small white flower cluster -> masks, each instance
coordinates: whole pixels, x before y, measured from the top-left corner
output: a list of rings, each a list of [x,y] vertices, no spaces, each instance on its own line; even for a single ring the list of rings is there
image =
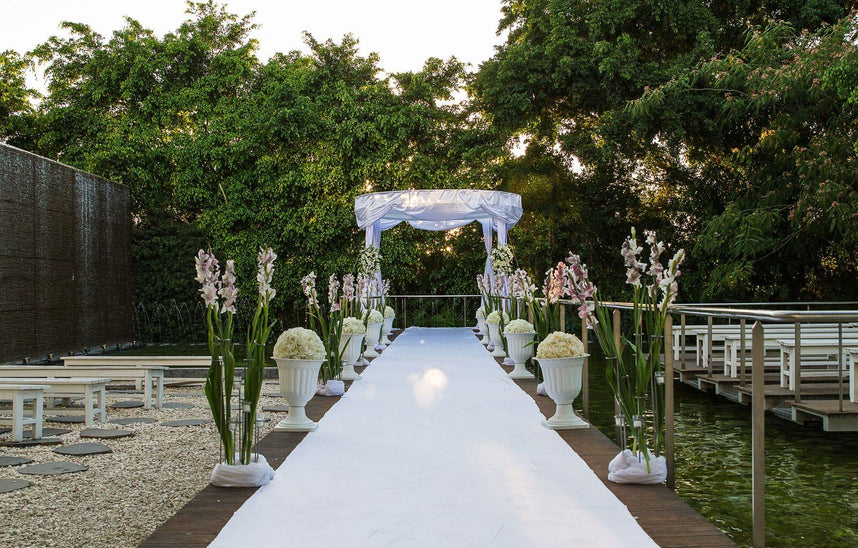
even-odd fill
[[[480,306],[476,311],[475,316],[478,319],[484,319],[486,318],[484,306]]]
[[[374,246],[369,246],[362,249],[358,260],[359,273],[367,278],[374,278],[380,267],[381,255],[378,248]]]
[[[507,275],[512,273],[514,269],[514,251],[512,245],[500,245],[493,248],[490,255],[493,269],[495,272]]]
[[[536,333],[533,325],[525,320],[521,319],[515,319],[508,323],[505,328],[504,331],[505,334],[516,333]]]
[[[559,358],[579,357],[585,355],[583,343],[577,336],[561,332],[555,331],[548,335],[537,347],[537,358],[544,358],[548,359]]]
[[[320,338],[314,331],[299,327],[295,327],[283,332],[278,338],[274,347],[273,354],[274,358],[304,359],[308,360],[313,359],[320,360],[325,358],[325,348]]]
[[[501,323],[501,316],[497,310],[495,310],[489,314],[486,318],[486,323],[497,324]],[[503,320],[504,324],[509,323],[509,316],[505,311],[503,314]]]
[[[395,312],[393,308],[389,306],[386,306],[384,312],[384,317],[387,318],[393,318],[396,316]]]
[[[368,311],[364,311],[362,316],[362,320],[364,320],[368,323],[383,323],[384,317],[381,312],[375,309],[372,309]]]
[[[345,335],[359,334],[363,334],[367,331],[362,321],[357,318],[353,317],[346,317],[343,321],[342,333]]]

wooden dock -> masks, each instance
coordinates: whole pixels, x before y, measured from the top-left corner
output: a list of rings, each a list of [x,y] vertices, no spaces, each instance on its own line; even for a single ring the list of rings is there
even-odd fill
[[[736,546],[734,542],[665,486],[619,485],[607,481],[607,464],[620,451],[615,444],[595,428],[584,430],[558,431],[561,438],[575,450],[605,484],[629,509],[643,529],[662,547],[693,546],[697,547]],[[145,548],[168,547],[205,547],[214,539],[236,510],[255,492],[256,488],[220,488],[209,485],[139,545]],[[265,455],[272,467],[277,468],[307,434],[303,433],[272,433],[261,439],[257,450]],[[543,414],[550,417],[555,410],[551,398],[536,396],[536,381],[515,381],[521,388],[535,400]],[[316,421],[321,420],[325,414],[340,399],[315,397],[308,403],[306,410],[309,417]],[[347,391],[352,383],[346,382]]]

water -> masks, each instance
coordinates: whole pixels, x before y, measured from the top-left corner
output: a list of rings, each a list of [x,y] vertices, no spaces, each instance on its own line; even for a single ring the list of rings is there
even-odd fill
[[[766,426],[766,545],[774,547],[858,547],[858,433],[825,433],[818,427],[804,427],[767,415]],[[676,491],[688,503],[741,545],[751,546],[751,436],[750,407],[746,407],[677,383],[675,400],[676,414]],[[604,360],[594,355],[590,362],[591,422],[613,439],[613,405],[611,395],[604,379]]]
[[[858,433],[823,433],[820,428],[804,427],[767,415],[766,428],[766,530],[767,547],[858,547]],[[676,388],[676,491],[682,498],[742,546],[751,546],[751,429],[749,408],[677,383]],[[613,406],[611,394],[604,379],[604,360],[595,354],[590,361],[590,399],[592,424],[613,438]],[[152,345],[128,351],[135,354],[196,355],[208,353],[205,345]]]

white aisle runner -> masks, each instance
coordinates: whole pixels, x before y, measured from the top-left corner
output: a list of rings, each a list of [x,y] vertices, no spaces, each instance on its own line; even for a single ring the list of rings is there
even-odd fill
[[[232,517],[211,546],[232,547],[472,546],[539,547],[656,546],[624,507],[559,435],[540,426],[543,418],[533,400],[510,380],[468,329],[408,328],[325,415],[317,431],[309,434],[281,464],[273,481],[253,495]]]

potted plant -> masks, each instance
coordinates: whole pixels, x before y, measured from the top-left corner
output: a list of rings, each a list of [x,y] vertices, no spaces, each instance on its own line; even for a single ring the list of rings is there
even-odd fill
[[[600,303],[595,285],[590,281],[586,265],[582,264],[579,255],[568,256],[569,272],[567,288],[573,301],[579,304],[579,317],[585,319],[592,328],[610,365],[606,369],[606,377],[621,413],[615,420],[632,439],[632,450],[626,450],[626,435],[621,439],[623,450],[609,465],[609,480],[622,483],[662,483],[666,477],[666,464],[662,453],[664,446],[664,372],[661,360],[664,326],[669,306],[677,297],[679,268],[685,257],[684,250],[679,249],[664,267],[659,260],[666,247],[652,231],[646,232],[646,242],[650,247],[648,263],[643,260],[643,247],[637,244],[636,232],[633,227],[621,250],[626,269],[627,283],[633,287],[632,338],[628,339],[614,333],[609,310]],[[627,347],[631,349],[631,360],[625,353]]]
[[[497,310],[495,310],[486,317],[486,323],[489,330],[491,341],[494,345],[491,354],[494,357],[506,357],[506,353],[504,350],[504,343],[501,334],[502,326],[509,322],[509,317],[505,312],[501,313]]]
[[[556,405],[556,412],[552,417],[541,424],[547,428],[555,430],[583,428],[588,428],[589,424],[574,414],[572,403],[581,391],[583,364],[584,360],[588,355],[584,353],[583,343],[575,335],[554,331],[538,344],[536,358],[542,370],[546,391]]]
[[[383,324],[384,318],[382,313],[375,309],[371,309],[364,312],[363,317],[366,328],[366,350],[363,355],[365,358],[374,358],[380,356],[375,348],[379,341],[381,328]]]
[[[487,331],[488,329],[486,325],[485,320],[486,315],[484,305],[477,308],[475,313],[475,317],[477,321],[477,331],[482,337],[480,341],[484,346],[488,345]]]
[[[535,378],[533,374],[527,370],[526,363],[531,357],[533,349],[533,341],[536,334],[533,325],[525,320],[521,319],[515,319],[505,326],[504,334],[508,345],[509,356],[514,363],[514,369],[509,373],[509,377],[516,379],[530,379]]]
[[[257,267],[258,289],[256,310],[249,327],[246,343],[246,363],[244,379],[239,386],[238,417],[232,414],[233,406],[232,402],[235,373],[235,357],[233,333],[236,298],[238,294],[233,260],[228,260],[222,276],[218,262],[213,254],[200,250],[196,258],[196,280],[202,284],[201,293],[205,302],[209,352],[212,359],[206,379],[205,393],[220,440],[220,448],[225,458],[213,469],[211,481],[214,485],[244,487],[265,485],[273,476],[274,472],[262,455],[251,451],[258,438],[258,423],[257,410],[266,359],[265,347],[274,323],[269,318],[269,304],[277,293],[271,286],[276,255],[270,248],[260,248]]]
[[[366,329],[362,321],[354,317],[346,317],[343,322],[342,331],[342,336],[340,344],[340,351],[342,358],[342,369],[340,375],[340,380],[360,380],[361,376],[354,371],[354,364],[361,354],[363,340],[365,336]]]
[[[299,327],[294,327],[282,333],[275,344],[273,356],[278,368],[281,394],[289,406],[288,416],[275,427],[274,431],[314,431],[319,424],[306,417],[305,406],[316,393],[320,369],[327,357],[325,347],[315,331]]]
[[[391,344],[392,341],[389,338],[390,333],[392,332],[393,322],[395,318],[395,310],[389,306],[385,306],[383,316],[384,314],[384,319],[382,329],[383,337],[381,341],[382,344],[387,345]]]

